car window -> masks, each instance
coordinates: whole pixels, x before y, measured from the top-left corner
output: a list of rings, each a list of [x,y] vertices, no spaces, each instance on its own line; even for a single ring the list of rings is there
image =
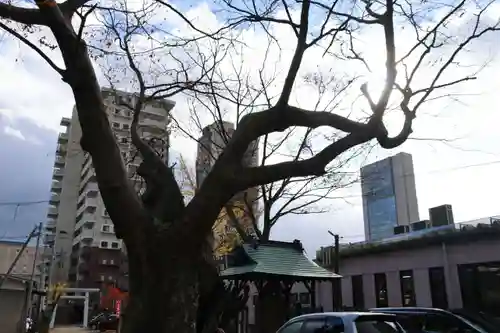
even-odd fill
[[[387,320],[387,318],[367,316],[365,317],[363,316],[356,319],[355,324],[356,329],[358,333],[399,333],[400,329],[396,325],[394,322]]]
[[[303,322],[304,321],[295,321],[282,328],[279,332],[280,333],[299,333],[301,329]]]
[[[345,330],[343,321],[341,318],[332,316],[328,316],[326,319],[326,323],[324,333],[344,333]]]
[[[301,333],[322,333],[325,327],[325,319],[324,317],[322,318],[316,318],[308,319],[304,322],[304,326],[302,328]]]
[[[450,316],[436,315],[427,315],[425,318],[425,322],[424,331],[431,333],[459,333],[474,332],[468,325],[455,318]]]
[[[423,328],[424,326],[425,320],[424,316],[423,316],[416,314],[415,315],[397,314],[396,317],[398,322],[403,328],[407,333],[419,333],[423,332]]]

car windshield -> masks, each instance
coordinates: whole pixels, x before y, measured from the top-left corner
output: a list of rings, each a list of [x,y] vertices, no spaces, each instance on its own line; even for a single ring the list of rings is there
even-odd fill
[[[402,331],[397,323],[386,316],[361,316],[355,320],[355,325],[357,333],[399,333]]]

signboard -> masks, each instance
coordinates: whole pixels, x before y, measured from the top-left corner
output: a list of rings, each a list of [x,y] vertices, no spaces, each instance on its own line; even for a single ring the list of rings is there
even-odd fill
[[[120,316],[121,310],[121,300],[116,300],[115,305],[115,312],[117,316]]]

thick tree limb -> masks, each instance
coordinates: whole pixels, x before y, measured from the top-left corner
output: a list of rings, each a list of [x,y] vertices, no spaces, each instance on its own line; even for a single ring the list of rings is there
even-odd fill
[[[173,174],[172,168],[168,167],[150,146],[143,141],[138,133],[138,123],[140,112],[140,107],[134,111],[134,116],[131,128],[131,136],[132,142],[141,154],[143,160],[137,172],[146,181],[146,192],[142,195],[142,200],[145,206],[156,218],[166,222],[171,222],[180,217],[185,207],[182,194]],[[142,105],[139,101],[137,105]]]
[[[38,9],[30,8],[24,8],[15,6],[5,3],[0,3],[0,18],[8,19],[13,20],[20,23],[30,25],[46,25],[46,21],[44,17],[43,17]]]
[[[246,188],[278,181],[283,179],[295,177],[316,176],[324,175],[326,166],[335,158],[350,148],[369,141],[374,138],[373,132],[368,131],[365,133],[352,133],[336,141],[325,148],[320,152],[311,158],[299,161],[285,162],[279,163],[272,165],[249,168],[244,168],[241,172],[239,185]]]
[[[66,66],[66,70],[63,79],[71,86],[75,99],[79,120],[82,130],[81,147],[91,155],[100,192],[108,212],[114,223],[117,236],[126,240],[129,251],[136,244],[144,243],[144,238],[145,233],[141,232],[149,220],[148,216],[128,179],[126,171],[122,161],[121,154],[110,126],[97,79],[84,42],[78,39],[77,35],[55,2],[49,0],[45,2],[37,2],[39,9],[58,42]]]

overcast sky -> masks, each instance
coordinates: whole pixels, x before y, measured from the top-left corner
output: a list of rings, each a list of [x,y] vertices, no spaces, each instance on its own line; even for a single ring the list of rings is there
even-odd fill
[[[483,59],[492,59],[485,70],[478,75],[478,80],[461,86],[455,93],[463,94],[457,102],[449,101],[430,104],[423,109],[414,122],[414,132],[411,139],[396,150],[386,151],[377,148],[370,154],[366,163],[403,151],[413,154],[420,214],[422,219],[428,217],[428,208],[442,204],[452,204],[456,222],[500,214],[496,189],[500,188],[500,133],[498,126],[500,119],[498,104],[500,60],[497,56],[499,43],[488,43],[492,38],[478,44],[472,58],[482,55],[488,55]],[[0,191],[0,237],[20,237],[28,233],[35,223],[44,221],[47,207],[44,203],[27,206],[4,205],[9,202],[42,201],[48,199],[54,153],[60,118],[71,115],[73,101],[70,89],[35,53],[4,37],[0,49]],[[322,215],[290,216],[284,217],[271,232],[274,239],[285,240],[302,239],[309,256],[320,246],[333,242],[326,230],[339,233],[347,243],[363,239],[363,221],[359,184],[339,193],[345,198],[324,203],[331,211]],[[178,135],[173,135],[173,151],[181,152],[188,162],[192,164],[196,156],[196,144]],[[206,6],[202,4],[191,9],[191,15],[203,24],[210,25],[218,21]],[[373,38],[370,31],[366,37],[366,50],[373,49],[373,61],[381,61],[376,42],[369,44]],[[174,111],[184,113],[188,109],[180,97]],[[293,45],[293,38],[289,32],[276,31],[285,42],[287,37]],[[295,93],[294,101],[307,101],[307,96]],[[490,14],[497,19],[500,14],[499,6]],[[315,62],[314,53],[304,66]],[[251,36],[254,42],[263,36]],[[351,166],[354,172],[360,165],[356,164]],[[398,42],[404,43],[403,36]]]

